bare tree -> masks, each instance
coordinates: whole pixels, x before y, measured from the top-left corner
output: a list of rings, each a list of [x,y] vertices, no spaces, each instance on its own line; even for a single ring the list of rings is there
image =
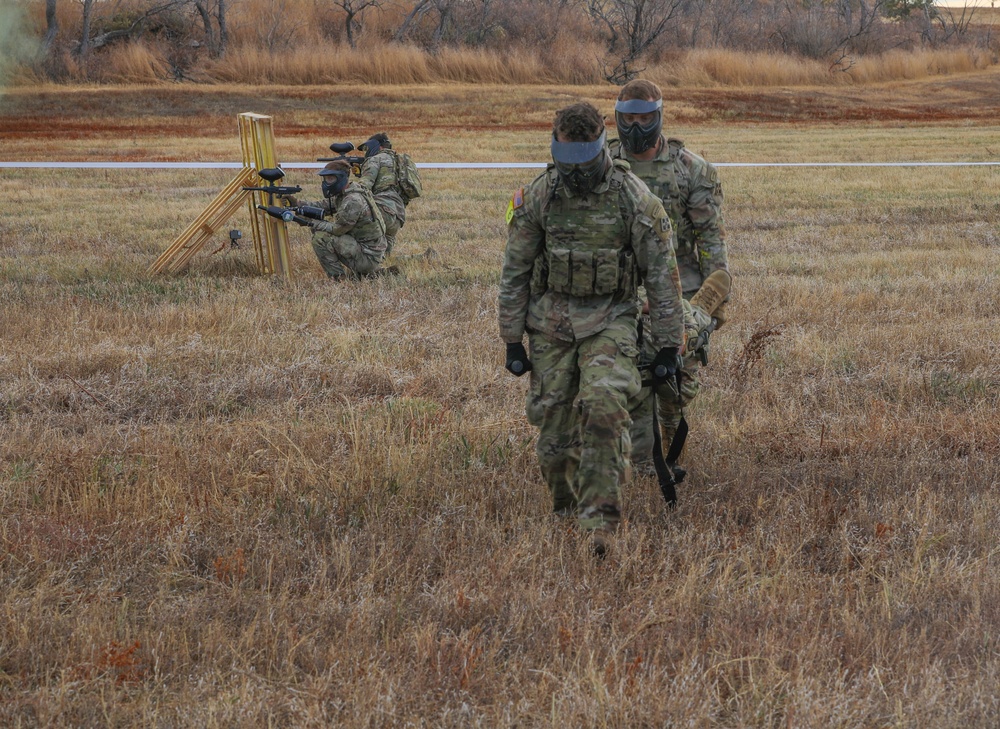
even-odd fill
[[[444,39],[448,29],[452,23],[455,7],[467,0],[418,0],[394,35],[394,40],[403,41],[414,25],[418,21],[431,10],[436,11],[438,19],[429,44],[431,48],[438,48]]]
[[[644,52],[665,32],[685,0],[587,0],[587,12],[606,32],[606,43],[608,51],[617,63],[609,70],[605,64],[605,78],[612,83],[620,84],[634,78],[641,69],[636,69],[634,65]]]
[[[402,42],[405,38],[412,25],[420,19],[427,11],[431,9],[431,0],[418,0],[406,16],[400,26],[394,34],[393,39],[398,42]]]
[[[47,56],[51,49],[59,30],[59,26],[57,14],[57,0],[46,0],[46,10],[45,14],[46,20],[46,32],[41,45],[41,54]]]
[[[224,55],[228,44],[227,8],[227,0],[194,0],[194,5],[202,21],[206,43],[209,49],[209,54],[214,58],[219,58]]]
[[[89,55],[90,51],[104,47],[116,41],[133,38],[140,34],[150,19],[167,11],[187,4],[189,0],[165,0],[157,4],[152,4],[143,9],[136,12],[131,23],[126,27],[117,28],[97,33],[93,32],[93,15],[96,7],[95,0],[80,0],[82,5],[81,28],[80,38],[76,53],[80,58],[85,60]]]
[[[356,44],[355,33],[359,30],[361,26],[359,18],[365,10],[372,7],[377,8],[381,8],[383,0],[332,0],[333,5],[342,9],[345,14],[345,29],[348,42],[351,48],[356,48]]]

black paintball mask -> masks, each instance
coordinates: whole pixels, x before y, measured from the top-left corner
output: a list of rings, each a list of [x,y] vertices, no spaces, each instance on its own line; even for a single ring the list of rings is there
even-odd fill
[[[388,137],[384,132],[374,135],[365,142],[359,145],[358,149],[365,152],[365,158],[371,157],[379,153],[382,148],[391,148],[391,144]]]
[[[615,117],[620,141],[627,151],[632,154],[642,153],[655,146],[661,134],[662,126],[662,99],[654,101],[638,99],[632,99],[627,101],[617,100],[615,107]],[[646,114],[655,112],[655,119],[645,126],[635,123],[626,126],[623,120],[623,114]]]
[[[346,187],[349,181],[350,173],[344,170],[340,170],[322,169],[318,174],[322,176],[322,191],[324,196],[328,198],[334,197],[342,192]]]
[[[605,147],[606,134],[603,130],[599,138],[591,142],[559,142],[554,132],[551,144],[551,153],[559,176],[563,183],[573,194],[582,195],[594,190],[604,178],[610,159]]]

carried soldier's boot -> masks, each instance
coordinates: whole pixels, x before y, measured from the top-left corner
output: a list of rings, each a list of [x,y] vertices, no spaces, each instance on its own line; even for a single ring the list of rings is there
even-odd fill
[[[711,316],[731,292],[731,277],[728,272],[720,269],[715,271],[706,278],[699,289],[690,300],[691,306],[696,306],[707,314]]]

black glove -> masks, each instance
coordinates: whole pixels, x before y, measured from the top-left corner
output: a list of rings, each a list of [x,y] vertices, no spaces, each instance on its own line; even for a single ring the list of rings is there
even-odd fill
[[[672,380],[683,364],[679,355],[679,348],[675,347],[664,347],[659,350],[654,359],[652,365],[652,378],[655,385],[661,385],[666,384]]]
[[[517,377],[521,376],[532,369],[532,365],[529,359],[525,349],[521,342],[509,343],[506,346],[506,361],[505,368]]]

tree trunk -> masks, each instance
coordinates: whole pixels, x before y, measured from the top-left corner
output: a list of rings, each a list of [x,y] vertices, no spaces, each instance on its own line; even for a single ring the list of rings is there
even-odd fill
[[[43,39],[41,51],[43,56],[47,56],[50,52],[59,29],[58,20],[56,13],[57,0],[46,0],[46,33]]]
[[[90,34],[94,0],[83,0],[80,44],[77,53],[81,59],[86,60],[90,50]]]
[[[228,29],[226,15],[228,0],[218,0],[218,12],[217,16],[218,20],[219,38],[219,57],[223,56],[226,52],[228,41]]]
[[[426,12],[430,6],[430,0],[420,0],[414,6],[392,38],[397,42],[401,42],[405,37],[412,23]]]
[[[218,58],[218,46],[211,15],[203,0],[195,0],[194,5],[202,20],[204,32],[209,51],[210,56],[214,58]]]
[[[345,24],[346,34],[349,45],[351,49],[356,49],[356,43],[353,32],[354,18],[355,12],[346,11]]]

